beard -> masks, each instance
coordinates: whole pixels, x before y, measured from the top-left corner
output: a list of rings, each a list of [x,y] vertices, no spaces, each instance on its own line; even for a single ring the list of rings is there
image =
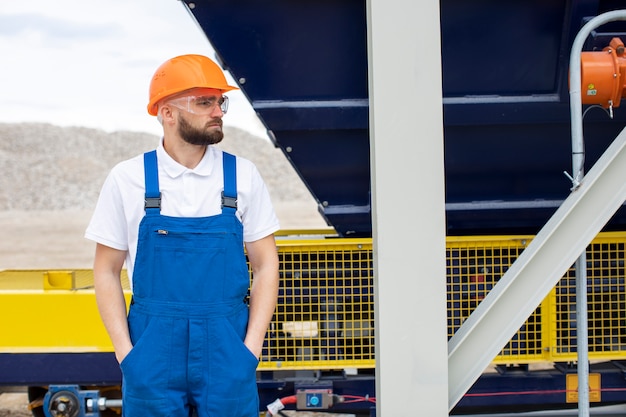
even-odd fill
[[[221,142],[224,136],[222,130],[214,130],[208,131],[195,128],[180,115],[178,116],[178,132],[184,141],[192,145],[199,145],[204,146],[216,144]]]

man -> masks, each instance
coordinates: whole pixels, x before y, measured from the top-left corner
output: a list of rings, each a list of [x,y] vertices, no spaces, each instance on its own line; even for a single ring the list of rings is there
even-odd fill
[[[184,55],[168,60],[157,69],[151,82],[148,113],[157,116],[163,127],[163,139],[156,150],[118,164],[107,177],[85,236],[97,243],[94,265],[95,292],[100,314],[111,339],[123,376],[123,413],[125,417],[188,416],[194,408],[199,417],[219,416],[256,417],[259,411],[255,372],[262,349],[265,333],[274,311],[278,288],[278,260],[273,234],[279,227],[267,190],[257,170],[250,161],[224,153],[213,146],[223,139],[222,118],[227,109],[228,98],[222,94],[232,89],[218,65],[206,57],[198,55]],[[131,281],[133,297],[128,317],[119,276],[125,262]],[[244,244],[253,274],[248,303],[246,299],[250,282],[244,252]]]

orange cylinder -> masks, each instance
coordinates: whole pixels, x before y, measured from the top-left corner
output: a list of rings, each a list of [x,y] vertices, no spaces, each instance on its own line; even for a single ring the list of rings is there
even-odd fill
[[[603,51],[604,52],[583,52],[581,55],[581,98],[583,104],[599,104],[606,108],[610,106],[611,102],[614,107],[618,106],[621,96],[617,95],[619,73],[616,69],[615,60],[611,53]]]
[[[602,51],[586,52],[581,53],[581,98],[583,104],[597,104],[606,108],[619,106],[621,99],[626,91],[626,87],[624,83],[626,80],[626,60],[624,57],[624,46],[619,38],[614,38],[609,46]]]

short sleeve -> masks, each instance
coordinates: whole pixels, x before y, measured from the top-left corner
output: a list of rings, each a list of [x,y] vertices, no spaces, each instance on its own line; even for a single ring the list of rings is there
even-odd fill
[[[109,247],[120,250],[128,250],[129,246],[126,220],[124,212],[124,204],[114,168],[107,177],[101,190],[93,215],[84,235],[88,239]]]
[[[248,178],[250,182],[246,188],[245,206],[242,216],[242,220],[244,231],[244,242],[252,242],[258,240],[270,235],[279,230],[280,226],[272,204],[269,192],[257,168],[250,161],[242,160],[247,162],[245,168],[250,170]],[[241,177],[246,178],[246,176]]]

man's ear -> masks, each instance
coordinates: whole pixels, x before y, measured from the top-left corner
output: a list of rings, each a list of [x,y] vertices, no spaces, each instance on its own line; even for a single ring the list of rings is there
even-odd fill
[[[160,106],[158,112],[163,124],[173,124],[175,120],[173,111],[172,110],[170,106],[166,104],[162,104],[164,105]]]

